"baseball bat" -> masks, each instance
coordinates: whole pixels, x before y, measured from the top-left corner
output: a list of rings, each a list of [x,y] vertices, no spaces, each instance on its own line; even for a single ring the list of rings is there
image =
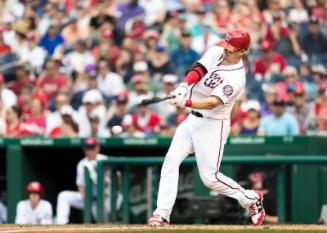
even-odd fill
[[[173,95],[169,95],[171,96],[159,97],[154,97],[142,100],[141,105],[145,106],[148,105],[161,102],[167,100],[175,98],[175,96]]]

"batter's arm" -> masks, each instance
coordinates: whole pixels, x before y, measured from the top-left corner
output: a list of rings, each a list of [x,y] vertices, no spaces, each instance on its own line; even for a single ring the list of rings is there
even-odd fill
[[[219,97],[215,96],[211,96],[209,97],[197,100],[186,100],[186,104],[185,105],[194,109],[205,109],[210,110],[215,108],[220,105],[222,105],[224,104],[222,100]]]

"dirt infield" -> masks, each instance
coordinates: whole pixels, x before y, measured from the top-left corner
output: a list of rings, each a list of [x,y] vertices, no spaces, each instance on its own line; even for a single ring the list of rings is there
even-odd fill
[[[228,231],[237,232],[295,232],[299,231],[304,232],[327,232],[327,226],[317,225],[271,225],[253,226],[231,225],[172,225],[168,227],[160,228],[155,229],[145,225],[68,225],[62,226],[56,225],[42,226],[22,225],[24,226],[14,225],[0,225],[0,233],[42,233],[57,232],[72,233],[79,232],[83,233],[90,232],[102,233],[109,232],[155,232],[190,232],[194,233],[199,232],[230,232]]]

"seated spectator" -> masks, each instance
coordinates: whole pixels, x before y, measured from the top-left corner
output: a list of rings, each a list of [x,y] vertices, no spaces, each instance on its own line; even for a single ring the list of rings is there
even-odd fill
[[[45,66],[45,73],[40,76],[37,81],[37,88],[43,91],[46,96],[48,100],[52,102],[52,105],[54,102],[54,97],[58,94],[60,90],[67,88],[69,85],[69,81],[67,77],[59,72],[59,68],[55,60],[47,60]]]
[[[138,97],[144,95],[151,96],[149,97],[153,96],[153,94],[150,90],[150,89],[148,82],[148,78],[147,80],[146,76],[140,75],[136,75],[132,77],[131,82],[132,85],[131,90],[129,93],[129,98],[128,109],[130,110],[134,108],[137,105]]]
[[[172,52],[171,56],[171,60],[174,61],[174,65],[176,70],[176,73],[180,79],[181,78],[184,77],[187,67],[191,67],[193,63],[199,59],[199,55],[192,47],[191,49],[192,35],[187,31],[183,31],[181,35],[181,44],[180,48],[177,49]]]
[[[24,85],[33,83],[33,77],[29,75],[29,74],[27,66],[23,65],[19,66],[18,65],[15,69],[15,79],[11,87],[12,91],[18,96],[21,94],[21,90]]]
[[[165,75],[164,75],[162,80],[163,84],[163,92],[159,92],[157,95],[158,97],[162,97],[170,95],[170,94],[175,88],[175,86],[178,80],[178,78],[176,75],[172,74],[167,74]],[[176,107],[172,105],[165,101],[158,103],[154,106],[154,109],[159,115],[162,120],[162,123],[163,125],[166,121],[168,116],[176,111]]]
[[[144,96],[139,96],[136,110],[132,117],[133,117],[133,123],[137,130],[144,132],[146,136],[154,135],[158,134],[160,129],[160,118],[156,112],[151,111],[149,107],[140,104],[143,99],[149,97],[142,95]]]
[[[294,91],[294,102],[293,100],[294,105],[287,108],[287,112],[291,113],[296,119],[298,123],[301,135],[302,134],[304,134],[310,124],[309,120],[312,120],[312,116],[314,116],[314,104],[305,101],[307,100],[306,95],[304,89],[298,88]]]
[[[213,18],[216,31],[221,35],[225,34],[225,33],[231,29],[229,21],[230,22],[232,15],[231,8],[229,4],[229,1],[225,0],[220,0],[222,1],[217,1],[214,7],[213,15],[214,19]]]
[[[316,109],[317,115],[318,120],[319,132],[324,133],[326,133],[327,129],[327,86],[324,85],[319,88],[319,94],[318,99],[316,105]],[[317,103],[318,104],[320,105],[317,106]]]
[[[88,28],[83,26],[78,20],[78,19],[74,17],[70,20],[69,24],[64,27],[62,31],[62,36],[64,39],[66,45],[70,47],[72,47],[78,40],[83,39],[87,39],[88,37],[89,31],[88,33]]]
[[[235,123],[231,129],[231,134],[234,135],[256,135],[260,122],[260,105],[258,101],[254,100],[250,100],[245,103],[244,103],[242,107],[247,114],[246,115],[246,116],[241,123]]]
[[[284,57],[280,54],[274,51],[272,42],[268,41],[263,41],[260,47],[262,52],[259,56],[255,58],[253,66],[253,75],[254,73],[256,79],[258,80],[273,81],[275,76],[279,75],[281,71],[283,71],[286,66],[286,61]]]
[[[313,65],[311,69],[312,69],[312,71],[313,79],[318,86],[325,85],[327,84],[327,72],[324,66],[325,65],[319,64],[315,65]]]
[[[212,27],[209,25],[204,25],[201,27],[201,31],[202,33],[196,37],[194,37],[191,44],[191,48],[198,54],[203,55],[206,50],[212,46],[214,46],[220,39],[213,31]],[[193,62],[197,60],[196,58]],[[189,67],[190,65],[186,66]]]
[[[123,77],[124,84],[128,84],[129,83],[133,73],[133,67],[132,54],[129,50],[125,49],[120,50],[120,54],[116,61],[115,66],[115,70],[119,76]]]
[[[57,23],[52,23],[49,27],[45,35],[40,39],[39,46],[43,47],[47,52],[48,56],[52,56],[54,53],[57,47],[63,45],[64,43],[64,38],[63,38],[59,29],[60,29],[60,25]]]
[[[145,43],[147,50],[147,60],[151,60],[155,58],[154,57],[156,52],[156,47],[159,42],[160,37],[160,33],[158,31],[154,30],[149,30],[145,32],[144,37]]]
[[[82,100],[83,104],[79,109],[78,112],[79,136],[82,137],[89,137],[91,134],[91,123],[89,118],[91,113],[94,111],[98,111],[97,113],[99,117],[99,121],[100,126],[98,127],[102,127],[105,128],[106,122],[105,116],[106,112],[106,108],[103,103],[103,98],[100,92],[101,91],[99,91],[95,89],[91,89],[93,90],[88,90],[84,95]]]
[[[301,46],[306,54],[310,57],[311,59],[313,55],[317,55],[321,56],[327,53],[327,39],[321,32],[319,21],[316,17],[312,16],[309,21],[308,33],[303,39],[301,43]],[[319,60],[317,61],[312,61],[316,63],[320,63],[321,61]]]
[[[91,130],[90,135],[92,137],[106,137],[106,138],[110,136],[110,134],[109,130],[104,126],[100,120],[103,117],[101,116],[102,112],[98,109],[94,109],[89,115],[88,117],[90,125]]]
[[[15,224],[48,224],[46,225],[52,224],[53,220],[52,205],[47,201],[42,199],[44,193],[44,189],[42,183],[35,181],[31,181],[27,186],[27,199],[19,202],[17,205]]]
[[[292,92],[293,92],[297,89],[304,89],[303,84],[303,83],[298,81],[298,73],[295,67],[289,66],[287,66],[284,70],[282,74],[284,78],[284,81],[280,82],[277,82],[276,85],[278,92],[278,98],[283,100],[288,103],[291,101],[289,97],[289,93]]]
[[[44,63],[47,56],[47,53],[45,49],[40,46],[38,46],[38,40],[39,40],[38,36],[34,33],[29,33],[26,38],[27,42],[27,46],[22,48],[21,50],[21,54],[20,58],[22,62],[28,63],[30,66],[30,71],[32,71],[37,74],[41,73],[42,68]]]
[[[119,124],[121,127],[124,116],[127,114],[127,105],[129,100],[128,97],[128,93],[122,93],[118,95],[117,98],[112,106],[108,111],[109,115],[109,119],[107,125],[109,129],[113,129],[111,128]]]
[[[297,122],[294,116],[289,113],[285,111],[286,102],[278,99],[274,101],[272,110],[273,114],[263,117],[259,126],[258,133],[259,136],[280,136],[295,135],[299,134],[299,127]]]
[[[5,123],[6,124],[5,127],[3,134],[3,136],[8,137],[14,137],[12,138],[24,136],[22,127],[21,118],[21,113],[17,106],[11,106],[6,110]]]
[[[174,113],[172,113],[167,117],[166,122],[167,126],[175,130],[177,127],[179,125],[186,119],[189,114],[188,110],[185,108],[176,107],[175,109],[176,109]]]
[[[24,132],[28,135],[34,135],[32,136],[40,135],[44,135],[46,126],[46,116],[45,112],[46,110],[41,100],[37,98],[33,98],[31,101],[31,110],[30,114],[28,114],[24,115],[24,120],[21,126]]]
[[[309,16],[308,12],[306,8],[306,1],[302,0],[294,0],[293,3],[293,8],[289,10],[288,15],[288,20],[291,22],[299,24],[302,23],[307,23],[309,20]]]
[[[124,85],[122,77],[116,73],[110,71],[108,64],[106,60],[100,60],[98,64],[98,74],[97,78],[98,86],[99,90],[104,94],[106,98],[109,102],[120,93],[124,91],[125,89],[125,85]]]
[[[95,64],[95,60],[91,53],[87,48],[87,45],[85,40],[80,39],[76,41],[73,45],[74,49],[70,52],[65,55],[63,59],[63,62],[68,72],[69,72],[75,76],[73,77],[76,77],[76,73],[81,73],[85,71],[86,66],[91,64]]]
[[[5,82],[5,78],[0,72],[0,97],[5,107],[10,107],[16,105],[17,101],[17,97],[14,92],[10,89],[7,88]]]
[[[154,58],[153,60],[148,61],[149,70],[151,78],[157,80],[163,77],[164,74],[172,73],[174,71],[172,65],[171,61],[169,57],[167,49],[162,45],[160,44],[158,44],[155,51]]]
[[[261,106],[261,110],[260,114],[262,118],[263,117],[267,115],[272,114],[273,102],[277,99],[278,95],[278,91],[275,85],[267,85],[269,86],[264,86],[264,95],[265,101]]]
[[[125,115],[122,121],[122,126],[124,130],[124,131],[120,136],[124,138],[127,137],[143,138],[146,136],[144,132],[139,131],[133,122],[133,118],[132,116],[128,114],[129,115]]]
[[[67,105],[64,105],[59,108],[60,117],[60,121],[57,127],[52,128],[52,129],[48,134],[49,137],[78,137],[78,125],[74,120],[74,111],[71,106]]]

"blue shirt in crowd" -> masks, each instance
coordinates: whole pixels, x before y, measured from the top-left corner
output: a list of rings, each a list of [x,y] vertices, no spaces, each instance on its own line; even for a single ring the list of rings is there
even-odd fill
[[[192,64],[198,60],[200,58],[198,53],[192,49],[190,48],[186,49],[180,48],[175,50],[174,50],[171,55],[171,59],[173,62],[176,68],[177,75],[180,77],[184,77],[185,73],[187,69],[191,68]]]
[[[259,132],[264,131],[264,134],[268,136],[277,136],[295,135],[299,134],[299,127],[295,117],[289,113],[285,112],[282,116],[278,117],[277,117],[273,114],[268,115],[262,118],[259,128]]]
[[[56,46],[60,45],[64,43],[64,40],[60,33],[56,33],[58,34],[53,38],[50,38],[47,32],[41,39],[39,43],[39,45],[45,49],[48,53],[49,56],[52,56],[55,50]]]

